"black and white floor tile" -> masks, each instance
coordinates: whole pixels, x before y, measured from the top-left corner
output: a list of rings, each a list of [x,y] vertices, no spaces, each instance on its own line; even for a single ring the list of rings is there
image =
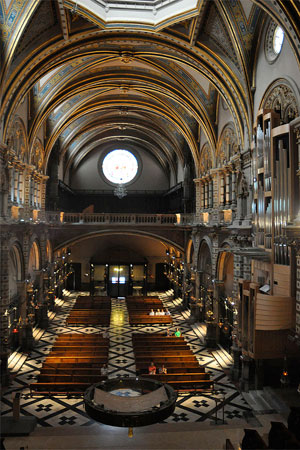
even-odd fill
[[[11,384],[4,394],[1,401],[1,415],[12,415],[12,400],[15,392],[21,392],[21,414],[37,416],[38,425],[47,427],[65,425],[89,426],[94,423],[85,413],[82,398],[73,398],[36,396],[30,397],[29,384],[35,381],[46,355],[50,352],[57,335],[63,333],[91,334],[108,331],[110,342],[108,366],[108,377],[135,376],[135,363],[132,345],[132,333],[153,333],[165,331],[167,326],[146,326],[130,327],[128,319],[128,314],[125,298],[112,299],[112,309],[111,320],[109,329],[100,326],[86,327],[70,327],[65,324],[65,320],[76,302],[76,295],[65,292],[64,299],[56,300],[56,314],[52,313],[50,325],[47,330],[37,330],[35,334],[38,338],[33,351],[27,356],[14,354],[10,359],[12,374]],[[201,365],[204,365],[214,381],[217,394],[202,394],[196,395],[187,393],[179,396],[174,414],[167,419],[165,423],[194,422],[222,423],[224,414],[224,423],[243,418],[244,412],[249,412],[250,408],[236,388],[231,382],[224,371],[222,365],[222,361],[226,360],[226,368],[230,366],[231,357],[222,349],[217,350],[222,353],[216,355],[206,349],[204,342],[205,324],[190,324],[189,319],[190,314],[188,310],[181,311],[181,299],[172,299],[172,292],[152,293],[159,295],[165,306],[169,308],[174,322],[170,329],[172,331],[179,327]],[[19,360],[18,366],[13,360]]]

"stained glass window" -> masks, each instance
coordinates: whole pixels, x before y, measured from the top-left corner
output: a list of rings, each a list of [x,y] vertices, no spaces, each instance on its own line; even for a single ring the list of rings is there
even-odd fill
[[[138,162],[136,157],[130,152],[126,150],[121,149],[117,149],[112,151],[107,154],[103,160],[102,167],[103,173],[106,178],[111,182],[117,184],[124,184],[129,182],[134,179],[137,173],[138,169]]]

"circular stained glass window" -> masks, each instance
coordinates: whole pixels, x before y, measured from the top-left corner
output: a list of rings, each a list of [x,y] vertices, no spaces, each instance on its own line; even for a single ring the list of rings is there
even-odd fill
[[[132,153],[126,150],[118,149],[110,152],[104,157],[102,165],[102,169],[103,173],[107,180],[113,183],[118,184],[124,184],[128,183],[134,179],[137,174],[138,170],[138,162],[136,157]]]

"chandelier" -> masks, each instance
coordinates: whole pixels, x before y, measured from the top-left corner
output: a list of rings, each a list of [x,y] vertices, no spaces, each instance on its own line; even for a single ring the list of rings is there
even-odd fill
[[[118,184],[116,188],[114,190],[114,195],[118,197],[120,199],[121,199],[127,195],[127,191],[124,185],[120,184]]]

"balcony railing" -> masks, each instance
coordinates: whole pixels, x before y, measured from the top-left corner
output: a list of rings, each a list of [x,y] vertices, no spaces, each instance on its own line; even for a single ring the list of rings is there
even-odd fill
[[[176,214],[126,214],[109,213],[111,214],[103,213],[75,213],[53,212],[46,212],[46,218],[47,222],[53,224],[101,224],[135,225],[171,225],[177,223],[177,218]]]

